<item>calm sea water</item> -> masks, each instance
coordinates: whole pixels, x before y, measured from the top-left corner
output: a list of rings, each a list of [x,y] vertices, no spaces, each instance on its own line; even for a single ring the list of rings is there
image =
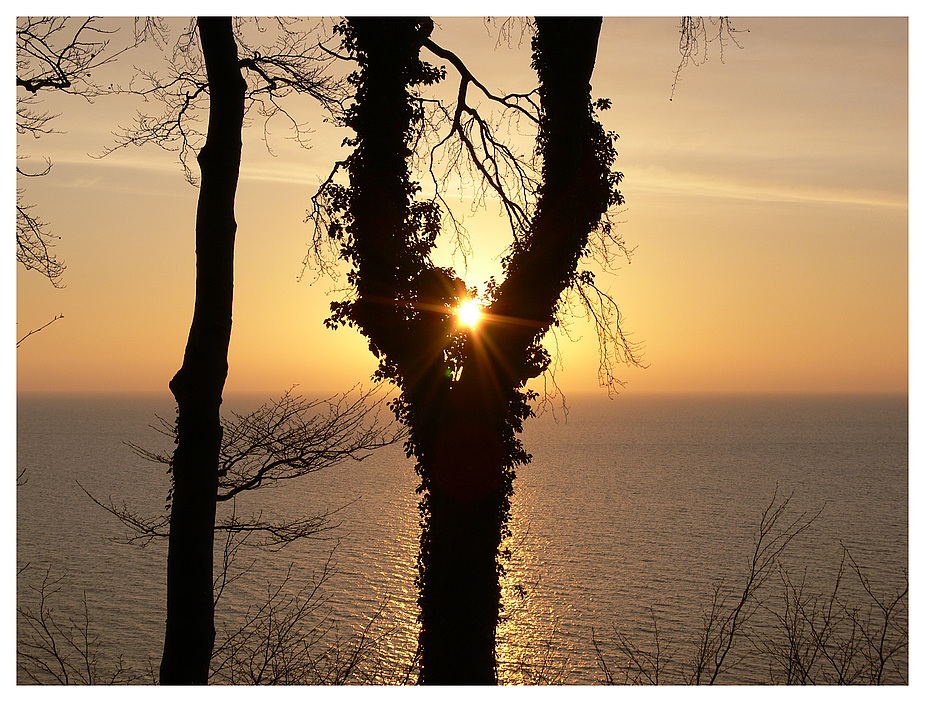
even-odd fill
[[[908,562],[908,405],[906,396],[619,396],[615,398],[571,398],[566,422],[560,407],[528,422],[523,441],[535,459],[518,473],[513,504],[502,623],[498,635],[501,680],[511,683],[550,682],[588,684],[602,681],[591,640],[605,641],[615,626],[640,645],[651,642],[653,614],[678,657],[690,646],[715,584],[742,582],[761,513],[773,496],[792,496],[787,515],[824,510],[812,527],[789,547],[784,559],[789,570],[823,589],[831,585],[845,545],[865,568],[872,583],[886,591],[901,585]],[[169,451],[172,442],[150,428],[157,414],[172,421],[174,410],[170,396],[29,396],[18,400],[18,462],[26,482],[17,489],[18,603],[35,608],[37,587],[46,574],[58,581],[53,601],[58,617],[80,615],[84,596],[105,657],[119,654],[138,671],[159,661],[165,613],[165,544],[154,542],[143,549],[116,541],[126,530],[84,493],[151,515],[163,513],[169,481],[163,467],[140,460],[124,442]],[[373,614],[384,681],[393,680],[413,657],[416,639],[415,558],[418,534],[416,477],[398,445],[356,462],[345,463],[266,493],[237,507],[290,516],[337,510],[336,526],[320,538],[273,553],[244,555],[236,565],[251,568],[227,588],[217,609],[218,626],[232,625],[290,573],[287,587],[296,589],[318,578],[330,558],[331,571],[323,585],[331,637],[347,637],[363,628]],[[761,662],[745,662],[720,681],[730,683],[759,682],[764,674]],[[235,397],[225,401],[231,409],[245,410],[269,398]]]

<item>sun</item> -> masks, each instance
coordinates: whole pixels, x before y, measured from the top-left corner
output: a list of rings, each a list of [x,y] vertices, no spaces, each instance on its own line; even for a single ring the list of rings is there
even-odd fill
[[[461,302],[458,306],[455,313],[460,325],[472,328],[476,327],[482,316],[481,308],[477,300],[473,299],[469,299]]]

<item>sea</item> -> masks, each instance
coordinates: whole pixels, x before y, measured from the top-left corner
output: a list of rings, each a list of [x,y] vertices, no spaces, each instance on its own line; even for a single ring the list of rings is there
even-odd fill
[[[504,567],[501,621],[497,633],[498,681],[515,685],[585,685],[652,682],[686,684],[705,638],[740,599],[748,578],[763,516],[784,509],[760,547],[792,525],[810,524],[788,543],[737,624],[737,637],[716,684],[786,682],[769,643],[799,629],[794,613],[835,604],[876,626],[882,608],[906,588],[909,557],[909,428],[907,395],[614,395],[602,394],[554,399],[538,408],[521,437],[533,461],[517,470]],[[175,418],[174,400],[168,395],[19,394],[17,405],[17,649],[34,651],[38,635],[23,613],[39,614],[93,652],[92,682],[155,682],[165,623],[166,545],[162,539],[130,544],[131,531],[98,503],[148,518],[164,517],[170,482],[166,466],[143,459],[130,445],[170,453],[173,441],[157,429]],[[312,602],[301,622],[316,651],[363,651],[350,682],[381,684],[413,683],[417,635],[418,478],[399,444],[238,499],[235,513],[258,513],[267,519],[329,515],[327,530],[273,552],[243,547],[237,553],[215,610],[219,643],[268,607],[281,614],[285,602]],[[907,652],[901,647],[884,671],[883,683],[907,684]],[[271,399],[269,395],[227,396],[224,410],[243,414]],[[17,683],[54,682],[20,654]],[[890,619],[890,637],[907,625],[906,599],[900,597]],[[217,569],[222,562],[224,540],[216,538]],[[60,643],[63,657],[77,652]],[[118,666],[131,675],[110,676]],[[68,682],[88,682],[74,674]]]

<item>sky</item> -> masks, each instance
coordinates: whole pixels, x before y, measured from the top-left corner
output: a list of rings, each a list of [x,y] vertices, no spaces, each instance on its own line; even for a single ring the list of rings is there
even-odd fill
[[[667,17],[605,18],[592,85],[593,95],[613,100],[602,121],[620,135],[617,145],[626,203],[614,217],[633,256],[600,280],[620,304],[624,328],[642,348],[646,368],[620,367],[621,392],[905,392],[908,386],[909,247],[908,22],[903,18],[733,18],[741,47],[710,45],[707,62],[686,67],[672,96],[672,83],[678,63],[678,19]],[[63,290],[17,265],[15,279],[17,339],[61,313],[64,317],[23,342],[15,358],[18,391],[163,392],[181,363],[193,306],[196,189],[186,182],[174,154],[150,146],[96,158],[112,141],[111,132],[130,121],[136,105],[117,97],[88,103],[68,96],[46,102],[61,133],[19,142],[19,152],[54,161],[50,176],[29,180],[26,198],[60,238],[55,253],[67,263]],[[300,275],[312,228],[305,220],[310,197],[339,157],[344,136],[309,109],[302,113],[313,130],[308,151],[293,144],[283,122],[272,123],[266,143],[259,122],[246,131],[242,174],[238,188],[235,306],[226,391],[278,394],[295,385],[306,394],[337,392],[368,382],[377,362],[356,330],[326,330],[323,322],[340,282]],[[499,92],[524,92],[534,87],[528,40],[505,43],[478,18],[439,19],[434,41],[456,52],[485,84]],[[592,330],[578,319],[552,344],[557,351],[556,385],[566,394],[597,392],[598,346]],[[500,272],[497,258],[507,243],[502,221],[493,207],[469,220],[473,255],[464,276],[471,285]],[[138,66],[157,59],[141,51],[132,62]]]

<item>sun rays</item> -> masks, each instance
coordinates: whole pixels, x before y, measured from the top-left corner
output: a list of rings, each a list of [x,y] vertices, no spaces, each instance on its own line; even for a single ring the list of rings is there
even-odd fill
[[[464,327],[475,328],[478,324],[482,317],[482,312],[481,307],[478,301],[474,299],[468,299],[460,302],[455,311],[455,314],[459,324]]]

